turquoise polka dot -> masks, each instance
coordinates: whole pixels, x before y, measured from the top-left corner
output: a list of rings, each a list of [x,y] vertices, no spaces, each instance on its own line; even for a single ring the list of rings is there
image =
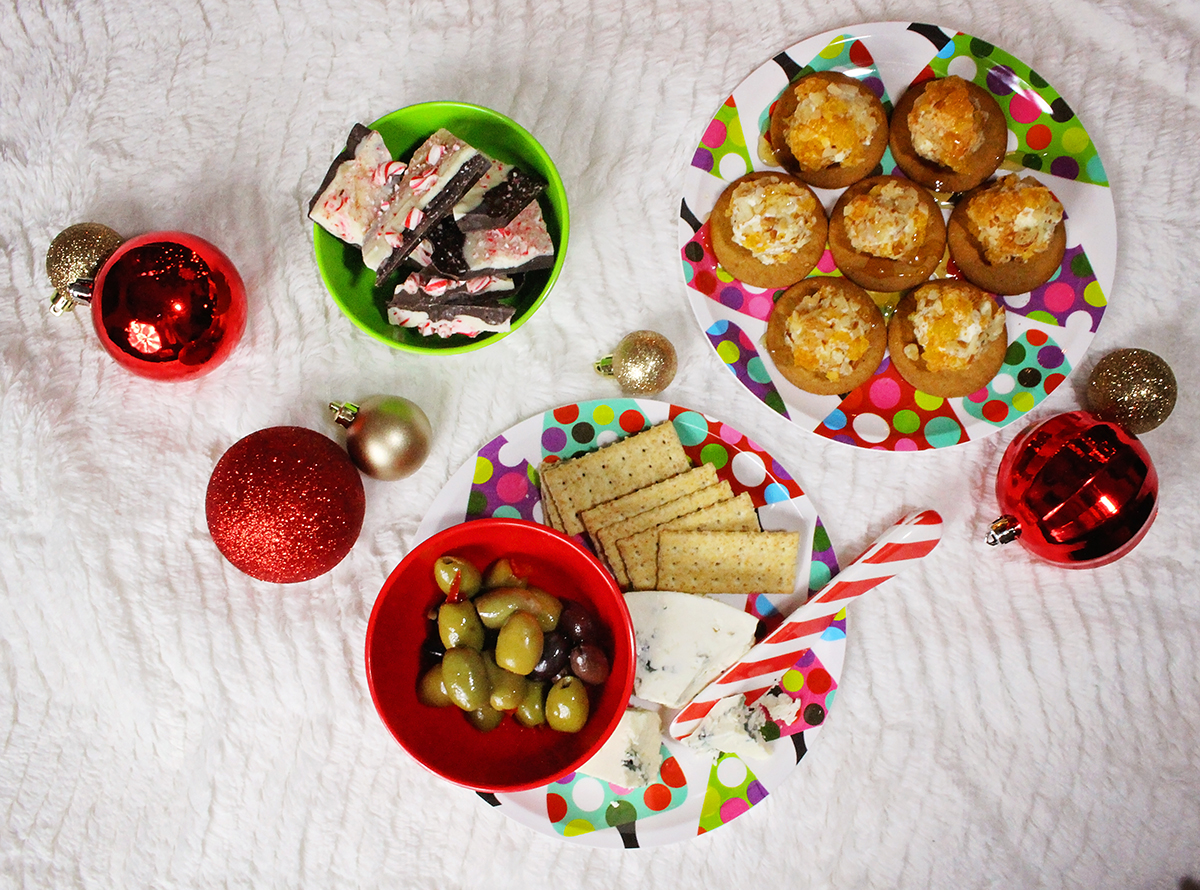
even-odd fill
[[[1088,177],[1098,183],[1107,183],[1107,176],[1099,155],[1094,155],[1088,161],[1086,167]]]
[[[948,41],[937,54],[937,58],[947,59],[953,57],[957,51],[957,47],[954,41]]]
[[[832,706],[837,693],[837,689],[831,689],[826,693],[825,700],[825,707],[827,712]]]
[[[521,519],[522,517],[519,509],[511,505],[500,505],[493,511],[492,516],[498,518],[502,518]]]
[[[758,615],[765,617],[778,614],[778,610],[765,595],[760,594],[755,599],[754,607]]]
[[[694,269],[690,263],[684,262],[682,264],[683,268],[683,272],[685,279],[685,283],[689,284],[692,282],[694,275]]]
[[[842,629],[836,627],[830,626],[822,633],[821,638],[822,640],[831,641],[836,641],[845,639],[846,635]]]
[[[847,418],[844,412],[839,409],[835,409],[824,419],[823,424],[828,428],[835,431],[843,429],[847,424]]]
[[[708,436],[708,424],[702,415],[693,411],[688,411],[677,416],[673,421],[682,444],[686,446],[694,446],[704,441]]]
[[[817,590],[825,586],[830,580],[832,576],[829,566],[822,562],[814,560],[811,564],[809,586],[810,590]]]
[[[952,446],[958,443],[962,437],[962,429],[956,421],[948,417],[939,416],[931,419],[925,426],[925,436],[930,445],[936,448]]]
[[[747,365],[746,372],[749,378],[753,381],[764,385],[770,381],[770,377],[761,358],[757,356],[748,360]]]
[[[706,334],[713,336],[721,336],[725,334],[729,327],[729,321],[721,319],[716,321],[707,329]]]
[[[765,488],[763,493],[766,503],[773,503],[782,502],[790,499],[787,489],[781,484],[776,482],[772,482]]]

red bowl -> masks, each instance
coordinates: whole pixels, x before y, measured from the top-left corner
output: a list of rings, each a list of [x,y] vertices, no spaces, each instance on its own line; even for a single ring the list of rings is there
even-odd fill
[[[417,760],[440,777],[480,792],[513,792],[547,785],[581,765],[601,747],[615,729],[629,702],[635,671],[633,626],[622,595],[612,578],[591,553],[575,541],[546,526],[520,520],[491,518],[474,520],[444,530],[417,545],[391,573],[377,598],[368,624],[365,649],[367,681],[377,712],[394,737]],[[603,685],[589,688],[591,712],[585,727],[577,733],[560,733],[545,726],[523,727],[510,716],[489,733],[476,731],[457,707],[438,708],[425,705],[417,697],[418,678],[424,666],[421,650],[430,628],[426,613],[445,598],[432,578],[435,559],[448,554],[468,559],[483,568],[500,557],[518,558],[529,568],[528,581],[564,601],[575,601],[589,609],[603,629],[602,645],[611,658],[611,675]]]

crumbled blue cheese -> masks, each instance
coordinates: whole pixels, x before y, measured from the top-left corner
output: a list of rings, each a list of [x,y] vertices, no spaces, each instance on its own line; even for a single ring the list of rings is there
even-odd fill
[[[756,702],[763,706],[772,721],[785,726],[795,723],[799,716],[803,703],[800,699],[791,697],[783,691],[767,693]]]
[[[613,733],[601,748],[578,771],[626,789],[644,787],[657,779],[662,762],[661,743],[662,726],[659,714],[655,711],[628,708]]]
[[[756,759],[764,759],[770,756],[771,751],[763,734],[767,721],[767,712],[757,704],[747,705],[744,695],[738,694],[719,700],[693,733],[684,740],[689,746],[699,751],[713,755],[723,752]]]
[[[642,699],[675,708],[683,706],[698,692],[748,651],[754,643],[758,622],[754,616],[716,600],[700,595],[666,591],[632,591],[624,595],[631,616],[637,644],[637,664],[633,694]]]

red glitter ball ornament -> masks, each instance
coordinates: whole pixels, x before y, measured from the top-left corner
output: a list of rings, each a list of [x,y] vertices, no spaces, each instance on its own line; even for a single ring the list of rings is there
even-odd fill
[[[1137,437],[1117,424],[1082,410],[1054,416],[1028,429],[1009,444],[997,473],[996,492],[1003,515],[993,523],[987,538],[988,544],[1003,544],[1018,539],[1032,554],[1069,568],[1088,568],[1109,564],[1132,550],[1147,532],[1157,512],[1158,477],[1147,451]]]
[[[288,583],[309,580],[329,571],[345,557],[359,536],[365,512],[365,494],[360,474],[345,451],[328,437],[302,427],[274,427],[252,433],[230,447],[216,465],[209,482],[206,499],[206,515],[210,533],[220,552],[238,569],[261,581]]]
[[[157,380],[176,380],[197,377],[214,369],[228,357],[244,331],[248,311],[244,285],[233,263],[217,248],[201,238],[182,232],[151,232],[122,243],[102,266],[95,278],[91,302],[93,321],[102,344],[119,364],[139,375]]]

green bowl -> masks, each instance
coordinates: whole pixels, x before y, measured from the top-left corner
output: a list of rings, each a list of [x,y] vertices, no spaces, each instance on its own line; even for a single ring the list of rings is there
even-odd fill
[[[429,102],[398,109],[369,125],[379,131],[395,159],[408,160],[414,150],[437,129],[446,128],[491,157],[541,174],[549,185],[538,199],[557,254],[552,268],[525,273],[519,287],[503,301],[516,307],[509,332],[483,333],[473,339],[462,334],[446,338],[423,336],[414,329],[389,324],[386,307],[392,297],[397,280],[394,275],[387,286],[375,288],[375,273],[364,266],[359,248],[341,241],[314,224],[314,251],[320,274],[334,301],[355,325],[376,339],[395,348],[416,353],[456,354],[474,351],[499,340],[521,327],[545,300],[559,274],[565,258],[569,231],[569,214],[565,189],[553,161],[531,134],[509,118],[488,108],[457,102]]]

